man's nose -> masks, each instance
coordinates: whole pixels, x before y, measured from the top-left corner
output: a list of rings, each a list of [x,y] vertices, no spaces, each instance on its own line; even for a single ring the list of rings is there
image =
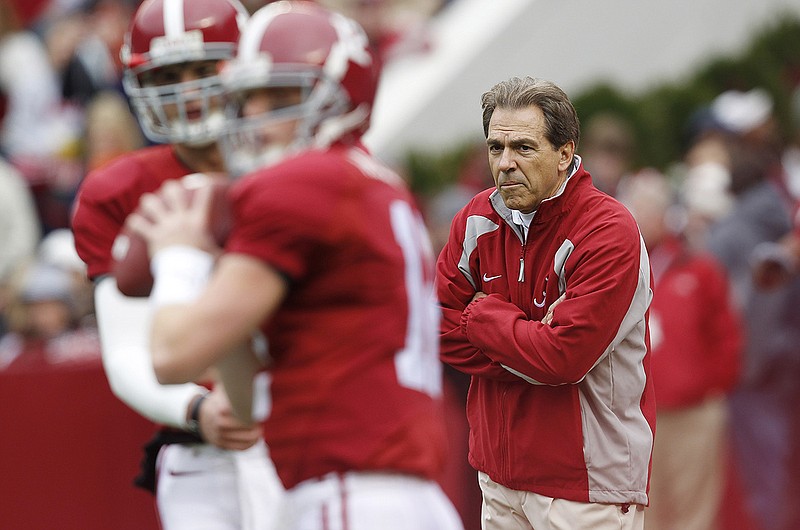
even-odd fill
[[[514,150],[508,147],[506,147],[503,151],[499,160],[499,169],[504,172],[511,171],[516,168],[516,163],[514,155]]]

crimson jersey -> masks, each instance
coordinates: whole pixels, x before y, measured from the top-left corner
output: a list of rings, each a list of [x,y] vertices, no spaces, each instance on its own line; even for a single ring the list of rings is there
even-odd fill
[[[89,278],[95,279],[110,272],[112,267],[111,251],[113,244],[127,217],[138,205],[141,195],[157,190],[165,180],[180,178],[193,172],[177,158],[172,147],[166,144],[142,149],[122,156],[88,174],[81,185],[72,217],[72,224],[77,252],[87,265]]]
[[[286,276],[290,288],[285,301],[263,328],[274,363],[272,371],[272,409],[263,432],[280,477],[287,489],[306,479],[343,471],[397,471],[435,479],[443,463],[445,442],[441,406],[441,365],[438,359],[438,311],[433,286],[434,263],[426,231],[405,184],[397,175],[375,161],[361,147],[335,146],[325,151],[312,151],[242,178],[231,191],[235,221],[225,252],[242,253],[260,259]]]

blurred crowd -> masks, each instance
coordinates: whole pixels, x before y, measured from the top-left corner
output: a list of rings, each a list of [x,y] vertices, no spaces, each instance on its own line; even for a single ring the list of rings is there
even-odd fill
[[[633,166],[638,141],[631,125],[613,113],[597,114],[583,124],[583,137],[577,151],[598,188],[619,198],[635,215],[650,254],[655,284],[650,330],[659,414],[653,469],[652,506],[647,528],[711,529],[720,524],[733,462],[749,526],[739,519],[739,529],[772,530],[800,528],[793,497],[800,481],[800,300],[798,205],[800,201],[800,87],[795,91],[792,136],[781,135],[772,99],[766,91],[754,87],[723,92],[694,115],[684,156],[665,171]],[[73,244],[68,220],[77,188],[86,173],[118,155],[146,144],[122,90],[118,50],[137,0],[0,0],[0,247],[0,370],[18,369],[38,363],[68,363],[100,358],[90,286]],[[317,0],[355,18],[364,26],[382,62],[429,49],[425,23],[447,2],[440,0]],[[423,200],[436,251],[444,244],[452,217],[478,190],[493,186],[482,145],[477,145],[456,183]],[[464,380],[451,373],[458,397],[465,395]],[[266,1],[249,0],[244,4],[253,11]]]
[[[0,335],[0,370],[30,367],[39,362],[62,363],[99,359],[99,345],[93,318],[91,286],[85,279],[85,267],[74,251],[70,226],[71,209],[82,178],[91,170],[120,155],[147,144],[123,91],[119,51],[131,17],[141,0],[0,0],[0,207]],[[425,22],[445,4],[443,0],[318,0],[322,4],[349,14],[363,25],[383,64],[399,56],[428,50]],[[269,0],[250,0],[243,2],[252,13]]]

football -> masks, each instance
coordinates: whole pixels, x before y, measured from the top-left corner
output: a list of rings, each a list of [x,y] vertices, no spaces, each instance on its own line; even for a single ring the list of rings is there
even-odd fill
[[[150,258],[146,242],[141,236],[132,233],[124,226],[112,247],[112,273],[116,280],[118,288],[124,295],[134,297],[148,297],[153,285],[153,279],[150,268]],[[232,224],[232,217],[227,196],[229,182],[223,177],[212,177],[205,174],[195,173],[183,177],[180,181],[190,198],[202,186],[213,186],[208,224],[216,243],[223,247]]]

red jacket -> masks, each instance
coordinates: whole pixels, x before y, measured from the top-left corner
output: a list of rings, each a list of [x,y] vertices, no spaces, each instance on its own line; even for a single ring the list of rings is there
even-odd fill
[[[653,302],[650,311],[650,325],[652,349],[652,370],[657,400],[659,409],[679,408],[699,404],[707,397],[729,392],[737,382],[741,367],[741,355],[743,344],[743,327],[740,316],[732,304],[727,276],[722,268],[712,256],[691,255],[680,241],[671,239],[662,243],[652,250],[651,257],[656,280]]]
[[[444,361],[472,376],[467,406],[470,429],[470,461],[473,466],[509,488],[575,501],[646,504],[655,417],[655,406],[650,376],[646,313],[651,297],[649,263],[633,217],[620,203],[596,189],[581,165],[568,181],[563,192],[539,205],[526,240],[511,219],[511,212],[493,188],[480,193],[453,219],[449,240],[437,262],[437,291],[442,305],[441,354]],[[557,307],[551,326],[540,323],[548,308],[564,292],[567,298]],[[476,290],[490,295],[470,304]]]

